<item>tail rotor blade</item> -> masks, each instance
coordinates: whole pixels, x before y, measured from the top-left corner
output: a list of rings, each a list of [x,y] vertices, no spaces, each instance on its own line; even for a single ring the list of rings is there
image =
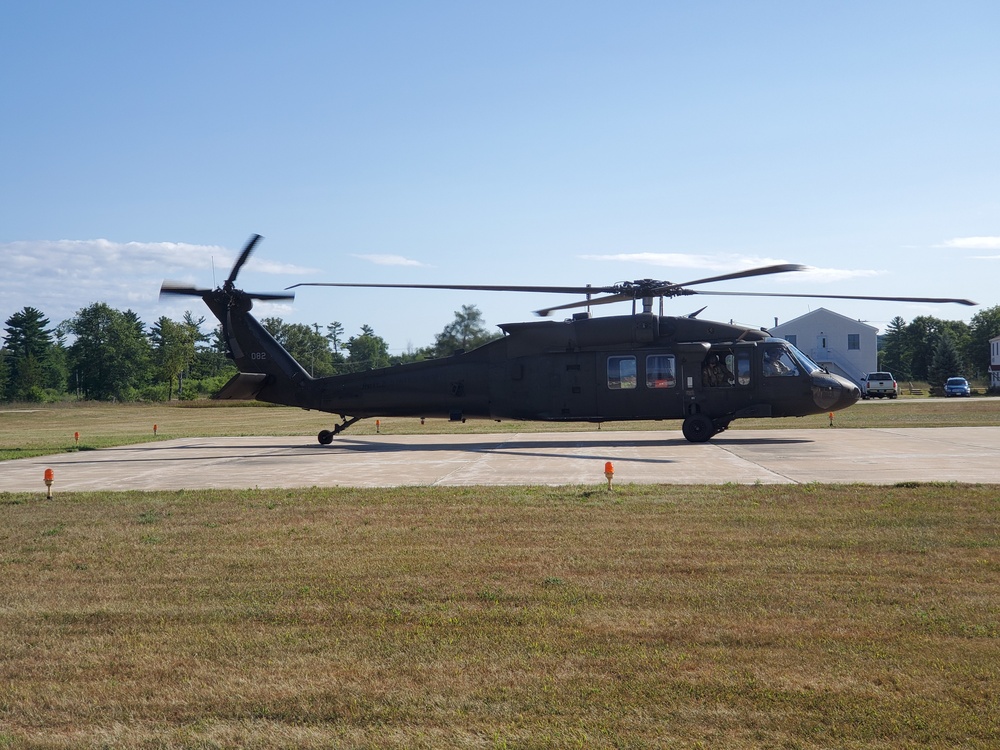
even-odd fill
[[[227,285],[232,285],[241,269],[248,259],[257,243],[263,238],[258,234],[254,234],[249,239],[237,260],[226,282]]]
[[[160,296],[166,295],[201,296],[210,291],[206,289],[200,289],[188,284],[183,284],[179,282],[165,281],[161,284]]]

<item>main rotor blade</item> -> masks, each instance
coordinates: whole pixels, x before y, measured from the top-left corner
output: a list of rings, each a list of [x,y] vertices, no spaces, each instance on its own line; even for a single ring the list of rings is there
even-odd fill
[[[949,298],[921,297],[883,296],[851,295],[809,294],[793,293],[737,292],[715,291],[698,291],[692,290],[691,294],[719,296],[756,296],[802,298],[849,299],[879,301],[890,301],[932,303],[955,303],[970,306],[975,306],[980,304],[967,299]]]
[[[302,282],[286,287],[290,289],[302,286],[348,287],[353,288],[397,288],[449,290],[524,292],[531,293],[604,294],[622,293],[622,285],[594,286],[561,286],[432,284],[373,283]],[[717,281],[804,270],[808,267],[797,264],[781,264],[736,272],[682,283],[663,282],[651,296],[665,295],[670,292],[660,291]],[[622,299],[627,300],[640,295],[628,293],[623,295]]]
[[[804,271],[809,267],[798,264],[778,264],[776,265],[762,267],[716,276],[704,278],[676,284],[671,283],[668,287],[685,287],[720,281],[796,271]]]
[[[615,303],[618,302],[635,300],[634,294],[624,294],[620,293],[589,300],[580,300],[534,311],[536,315],[543,317],[547,317],[553,312],[562,310]]]
[[[255,246],[262,238],[258,233],[251,236],[237,260],[227,280],[226,284],[233,284],[239,272],[248,259]]]
[[[545,316],[556,310],[587,306],[591,304],[607,304],[615,302],[658,297],[674,297],[698,293],[686,287],[694,285],[758,276],[806,270],[806,266],[795,264],[779,264],[751,269],[679,283],[644,280],[622,284],[609,289],[617,294],[595,301],[581,301],[536,311],[536,314]]]
[[[412,289],[447,290],[488,291],[540,293],[557,293],[588,294],[611,293],[617,291],[617,287],[611,286],[605,287],[577,286],[573,287],[565,286],[527,286],[505,285],[471,285],[449,284],[412,284],[390,283],[344,283],[322,282],[302,282],[290,286],[285,289],[291,289],[303,286],[341,287],[358,288],[389,288]]]

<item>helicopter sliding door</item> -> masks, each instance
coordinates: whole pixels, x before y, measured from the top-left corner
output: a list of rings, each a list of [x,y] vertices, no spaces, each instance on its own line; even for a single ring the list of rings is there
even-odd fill
[[[610,420],[674,418],[682,414],[682,400],[678,377],[678,363],[675,353],[667,350],[634,350],[625,352],[598,354],[598,408],[602,418]]]

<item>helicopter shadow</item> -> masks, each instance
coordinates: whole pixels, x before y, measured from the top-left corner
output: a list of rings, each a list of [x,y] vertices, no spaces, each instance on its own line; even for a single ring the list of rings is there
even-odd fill
[[[570,441],[518,441],[495,443],[456,443],[412,444],[352,441],[349,445],[345,440],[328,447],[354,453],[421,453],[430,452],[463,453],[531,458],[589,460],[606,461],[610,456],[606,453],[565,453],[562,451],[578,449],[649,447],[649,441],[603,442],[599,443]],[[676,463],[675,459],[663,458],[648,458],[614,455],[615,461],[640,463],[661,464]]]
[[[558,458],[582,460],[606,460],[610,457],[623,462],[658,464],[676,464],[680,458],[658,458],[620,455],[616,451],[633,448],[672,448],[692,445],[684,438],[674,438],[663,440],[619,440],[609,439],[580,441],[572,440],[542,440],[520,439],[512,441],[466,443],[445,441],[438,443],[406,443],[338,438],[331,446],[315,445],[311,449],[332,450],[355,453],[411,453],[440,452],[475,453],[487,455],[506,455],[519,457]],[[714,445],[723,449],[726,444],[745,445],[789,445],[813,442],[805,439],[775,438],[761,439],[740,439],[720,441]],[[562,451],[582,449],[589,452],[563,453]],[[607,453],[593,452],[606,448]]]

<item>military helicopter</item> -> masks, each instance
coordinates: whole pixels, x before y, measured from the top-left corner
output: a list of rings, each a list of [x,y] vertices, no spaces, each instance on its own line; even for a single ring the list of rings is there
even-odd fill
[[[473,350],[443,358],[315,379],[250,315],[254,300],[293,299],[291,293],[247,293],[235,287],[237,275],[262,237],[252,235],[224,283],[216,289],[201,289],[172,282],[163,283],[160,294],[200,296],[221,324],[228,355],[240,370],[215,397],[219,399],[250,399],[337,414],[342,422],[318,433],[319,444],[329,445],[337,434],[362,419],[376,417],[440,417],[463,422],[468,418],[595,423],[632,420],[682,420],[682,433],[689,442],[700,443],[727,429],[733,419],[819,415],[851,406],[861,397],[857,385],[818,366],[786,340],[772,338],[764,329],[697,319],[698,312],[679,317],[662,315],[662,299],[691,295],[736,295],[740,292],[696,291],[689,287],[728,280],[805,270],[797,264],[772,265],[681,283],[645,279],[600,287],[544,286],[309,283],[287,287],[313,286],[567,293],[587,298],[537,311],[542,317],[557,311],[588,307],[565,320],[508,323],[500,326],[504,336]],[[746,293],[755,296],[807,297],[899,301],[975,303],[960,299],[834,295]],[[589,306],[632,301],[632,314],[592,318]],[[660,315],[651,311],[656,298],[660,298]]]

